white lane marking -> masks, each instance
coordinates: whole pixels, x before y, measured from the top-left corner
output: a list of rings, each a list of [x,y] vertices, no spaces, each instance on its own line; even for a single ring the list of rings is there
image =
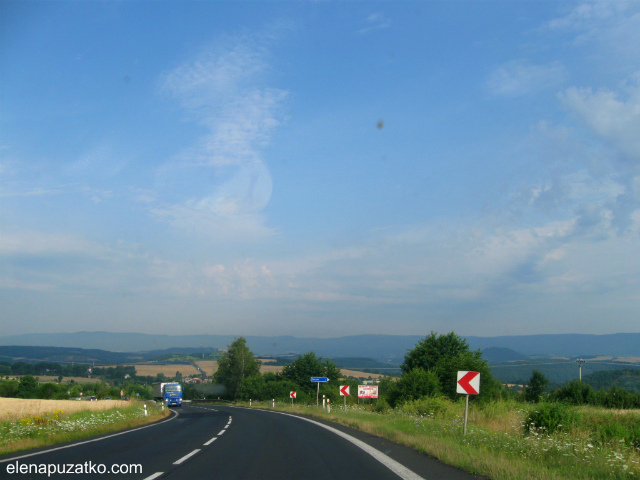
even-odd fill
[[[202,445],[206,446],[210,445],[212,443],[217,440],[218,437],[214,437]]]
[[[378,450],[359,440],[337,429],[313,420],[307,418],[281,412],[270,411],[270,412],[288,416],[309,422],[327,430],[343,438],[364,451],[373,457],[388,468],[393,472],[404,480],[425,480],[423,478],[400,463],[394,460]],[[238,409],[243,407],[234,407]],[[259,410],[262,411],[269,412],[265,410]],[[255,411],[254,409],[249,409]]]
[[[156,472],[156,473],[150,476],[145,478],[144,480],[154,480],[154,479],[159,477],[159,476],[163,475],[164,472]]]
[[[226,430],[225,429],[221,430],[218,434],[218,436],[219,436],[225,433]]]
[[[201,451],[201,449],[195,449],[195,450],[186,455],[173,463],[174,465],[178,465],[182,463],[188,459],[189,458]]]
[[[147,428],[153,427],[176,419],[179,415],[178,411],[173,410],[170,412],[175,413],[175,416],[165,420],[129,430],[98,438],[96,438],[68,445],[53,448],[37,452],[0,460],[0,463],[3,463],[21,459],[52,452],[64,449],[99,441],[133,432]]]

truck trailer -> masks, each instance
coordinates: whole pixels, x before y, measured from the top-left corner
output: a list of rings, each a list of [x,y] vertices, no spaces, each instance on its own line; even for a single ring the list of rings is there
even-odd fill
[[[166,383],[158,382],[152,384],[153,394],[154,400],[163,402],[168,406],[182,406],[182,400],[183,396],[181,384],[174,382]]]

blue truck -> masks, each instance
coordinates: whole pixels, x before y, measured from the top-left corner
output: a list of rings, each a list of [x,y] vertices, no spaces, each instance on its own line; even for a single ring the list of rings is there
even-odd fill
[[[163,402],[168,406],[182,406],[182,397],[183,399],[182,387],[180,383],[172,382],[166,383],[158,382],[152,384],[154,400]]]

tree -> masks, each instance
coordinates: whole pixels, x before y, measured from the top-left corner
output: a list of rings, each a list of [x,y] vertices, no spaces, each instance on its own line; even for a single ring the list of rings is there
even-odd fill
[[[341,371],[334,362],[316,356],[315,352],[312,351],[299,356],[291,363],[284,366],[281,375],[282,378],[289,380],[300,386],[302,390],[308,393],[312,393],[315,389],[316,385],[310,382],[311,377],[327,377],[330,383],[336,383],[342,376]]]
[[[214,376],[214,380],[226,387],[226,396],[235,399],[240,391],[240,387],[245,380],[254,376],[258,376],[260,371],[261,362],[255,359],[254,355],[246,345],[246,338],[240,337],[230,344],[226,352],[223,352],[218,361],[218,369]]]
[[[533,370],[532,375],[528,383],[528,385],[524,390],[525,399],[529,402],[538,403],[542,394],[546,388],[548,384],[548,380],[541,372],[537,370]]]
[[[500,383],[494,379],[486,361],[482,359],[482,355],[479,350],[471,351],[467,342],[453,332],[445,335],[438,335],[433,331],[411,350],[405,355],[405,360],[401,366],[404,375],[416,368],[420,368],[434,373],[438,378],[441,392],[452,399],[456,399],[457,371],[476,371],[481,373],[481,385],[480,396],[487,398],[498,394],[500,390]]]
[[[389,404],[393,408],[406,402],[419,399],[426,396],[432,397],[440,394],[440,386],[438,377],[433,372],[424,370],[423,368],[417,367],[403,375],[399,381],[391,384],[386,394],[386,397]]]
[[[26,375],[21,377],[16,394],[16,397],[21,398],[37,398],[37,394],[38,384],[37,380],[31,375]]]

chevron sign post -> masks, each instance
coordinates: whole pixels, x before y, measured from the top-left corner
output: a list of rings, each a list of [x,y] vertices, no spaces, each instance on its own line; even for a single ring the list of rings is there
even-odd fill
[[[464,421],[463,434],[466,435],[468,414],[469,395],[478,395],[480,391],[480,372],[464,371],[457,371],[457,393],[466,395]]]
[[[350,389],[349,385],[341,385],[340,388],[340,396],[343,396],[344,400],[344,407],[346,413],[346,399],[350,394]]]

